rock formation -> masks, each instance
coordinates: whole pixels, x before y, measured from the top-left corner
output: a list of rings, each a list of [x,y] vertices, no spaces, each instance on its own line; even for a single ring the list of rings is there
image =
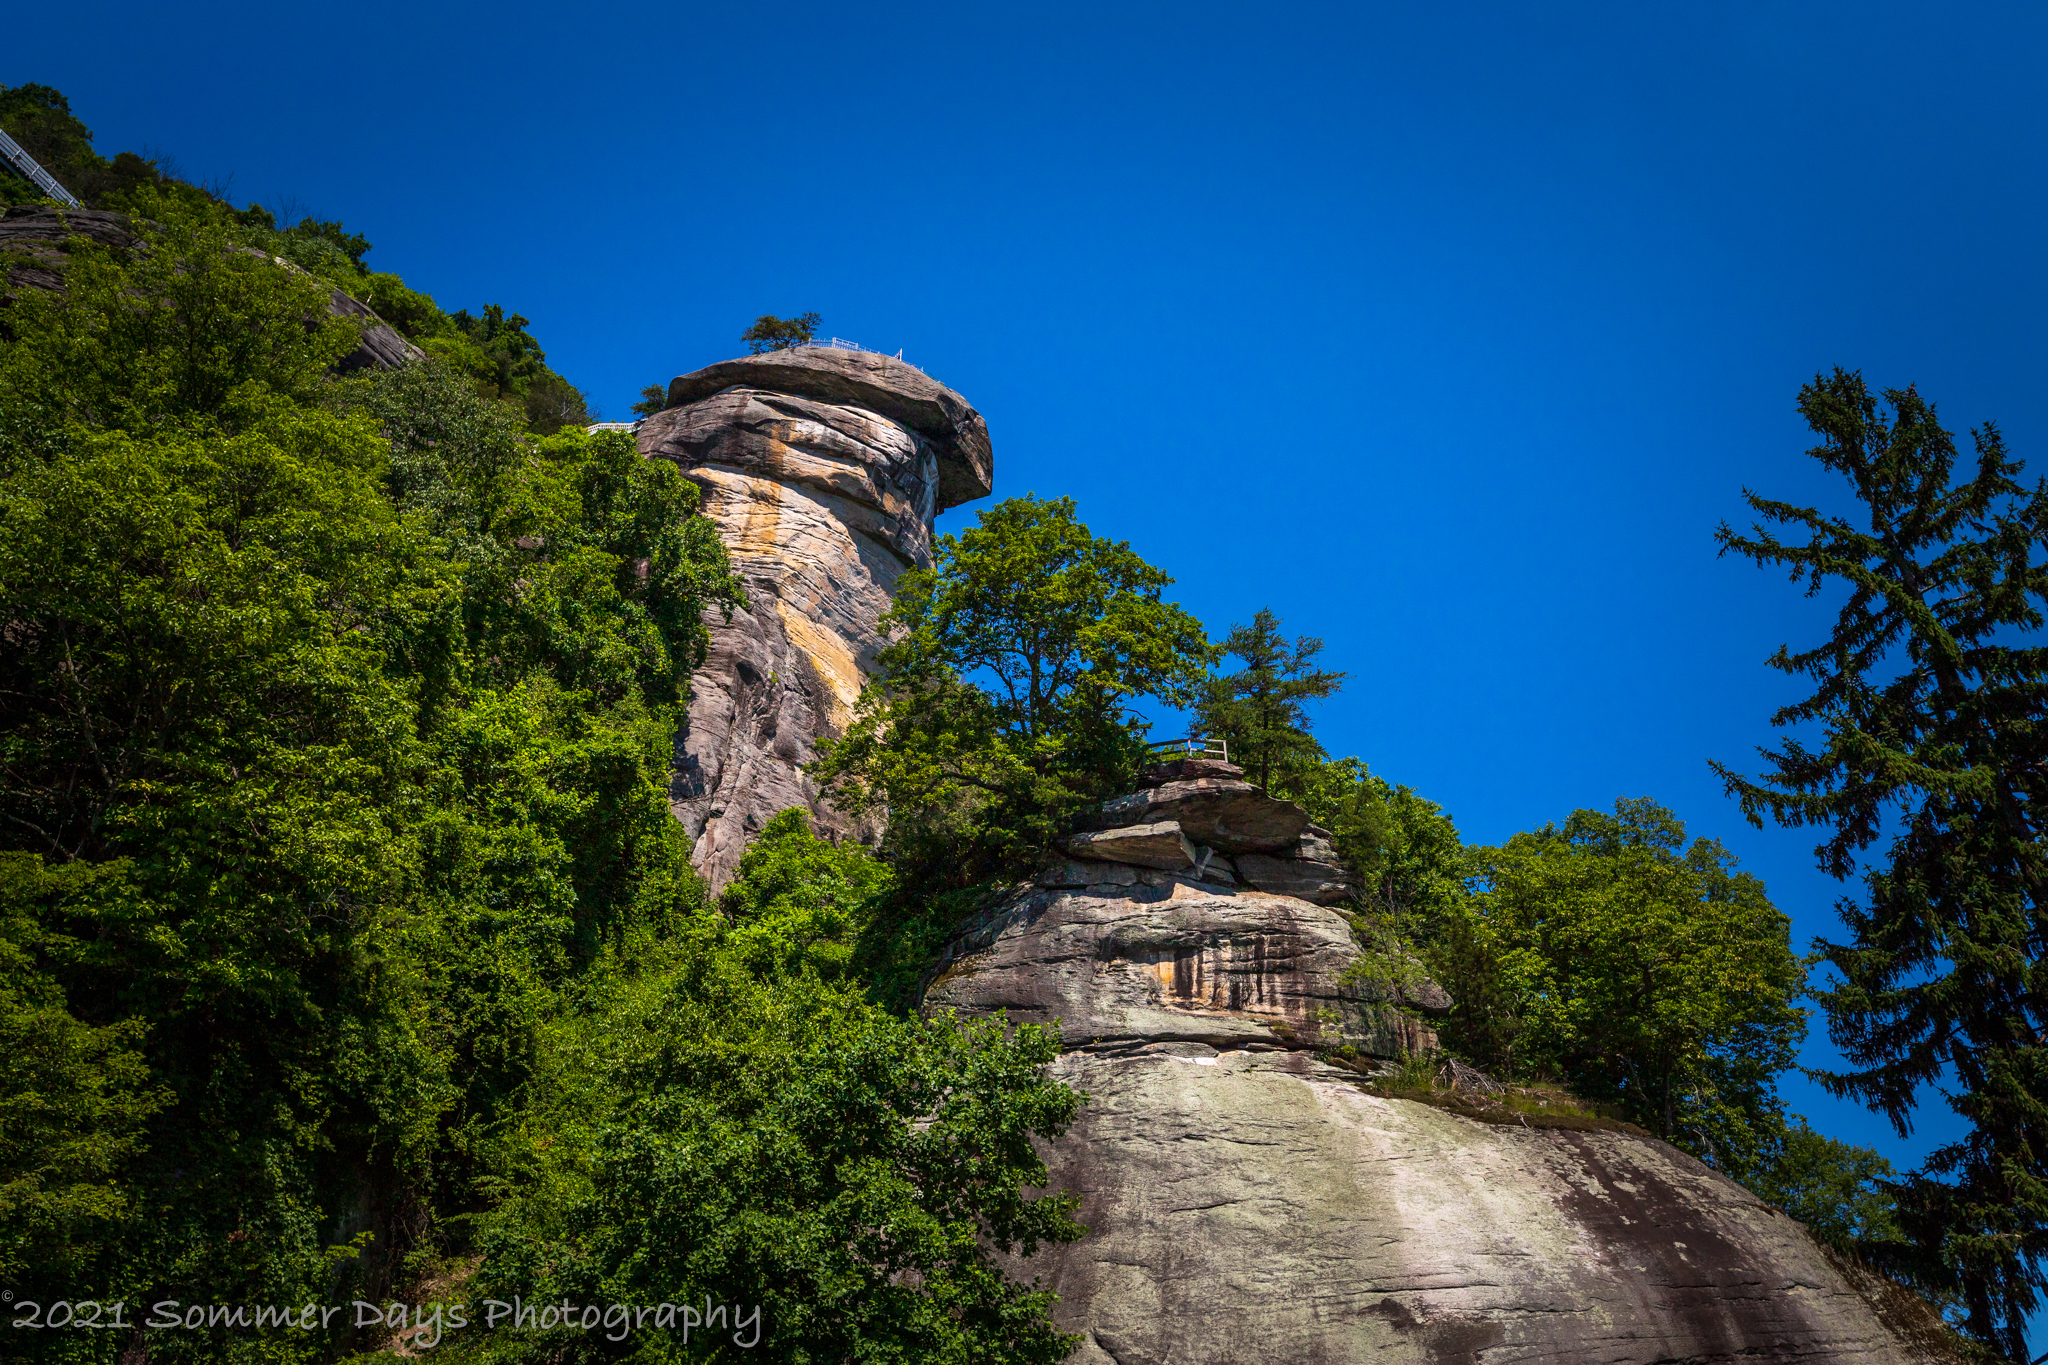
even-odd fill
[[[59,209],[19,204],[0,213],[0,263],[7,289],[29,288],[53,291],[62,290],[65,262],[63,243],[74,235],[98,244],[128,250],[139,244],[126,215],[110,211]],[[423,352],[381,319],[370,307],[339,289],[329,287],[329,312],[364,323],[364,329],[358,347],[333,367],[342,374],[373,367],[387,369],[422,358]],[[279,258],[271,258],[286,268],[304,274],[300,267]]]
[[[1294,808],[1217,769],[1155,773],[1147,790],[1108,803],[1068,846],[1070,856],[961,931],[926,994],[926,1006],[1059,1026],[1067,1050],[1056,1068],[1090,1098],[1073,1130],[1046,1150],[1055,1186],[1079,1194],[1087,1238],[1014,1267],[1059,1292],[1056,1321],[1082,1336],[1077,1365],[1239,1365],[1243,1362],[1547,1362],[1951,1362],[1935,1315],[1907,1292],[1836,1257],[1796,1222],[1675,1148],[1635,1132],[1495,1125],[1370,1089],[1364,1059],[1435,1047],[1421,1013],[1449,1006],[1441,990],[1413,971],[1365,973],[1348,922],[1335,910],[1268,889],[1342,882],[1325,838]]]
[[[877,622],[902,571],[930,565],[936,512],[990,492],[992,460],[987,428],[966,400],[911,366],[875,353],[806,347],[718,363],[672,381],[665,410],[641,423],[636,434],[643,455],[673,460],[699,485],[748,591],[749,607],[726,622],[711,613],[712,650],[694,679],[670,805],[695,841],[694,863],[715,889],[730,881],[748,839],[775,813],[792,806],[808,807],[818,827],[836,837],[865,838],[874,832],[832,809],[801,770],[819,740],[842,732],[884,641]]]
[[[1860,1362],[1871,1365],[1948,1361],[1937,1321],[1918,1299],[1834,1257],[1795,1222],[1670,1146],[1633,1132],[1499,1126],[1371,1091],[1372,1060],[1435,1048],[1427,1016],[1451,1002],[1413,963],[1363,955],[1339,906],[1355,895],[1326,832],[1219,761],[1182,758],[1147,771],[1142,789],[1093,811],[1058,860],[959,932],[925,991],[925,1005],[1058,1026],[1068,1049],[1056,1067],[1091,1097],[1074,1129],[1046,1150],[1055,1185],[1078,1193],[1089,1237],[1014,1267],[1059,1292],[1058,1322],[1081,1335],[1081,1365],[1240,1365],[1244,1362]],[[712,366],[674,381],[667,410],[638,427],[643,453],[677,461],[700,486],[750,592],[750,610],[712,625],[713,651],[694,681],[673,806],[696,840],[696,863],[716,886],[730,879],[746,840],[777,810],[800,804],[840,836],[865,834],[823,803],[798,766],[845,723],[882,642],[876,623],[901,572],[929,562],[934,512],[989,491],[988,433],[966,402],[908,366],[872,354],[805,348]]]

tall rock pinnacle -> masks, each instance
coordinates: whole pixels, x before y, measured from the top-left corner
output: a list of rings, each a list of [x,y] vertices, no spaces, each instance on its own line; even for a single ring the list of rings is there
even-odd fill
[[[637,438],[642,455],[674,460],[699,486],[749,594],[749,607],[727,622],[710,612],[710,656],[694,676],[670,806],[695,841],[693,861],[715,890],[731,880],[748,840],[780,809],[806,807],[821,830],[846,838],[873,834],[828,805],[800,766],[814,757],[816,742],[842,732],[885,640],[877,624],[903,571],[930,565],[936,512],[990,493],[993,461],[986,425],[965,399],[906,363],[870,352],[803,347],[721,362],[673,380],[666,409],[640,425]]]

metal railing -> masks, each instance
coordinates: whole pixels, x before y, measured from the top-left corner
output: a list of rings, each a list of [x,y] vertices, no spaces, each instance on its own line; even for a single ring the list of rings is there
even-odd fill
[[[73,208],[83,208],[82,203],[60,184],[24,149],[3,131],[0,131],[0,154],[27,178],[52,197]]]
[[[881,352],[852,341],[834,336],[823,340],[811,340],[800,345],[823,349],[842,349],[886,356],[925,373],[921,367],[905,360],[901,349],[895,353]]]
[[[1154,742],[1148,745],[1148,751],[1152,759],[1162,761],[1176,757],[1214,759],[1229,762],[1227,741],[1216,737],[1188,736],[1183,738]]]

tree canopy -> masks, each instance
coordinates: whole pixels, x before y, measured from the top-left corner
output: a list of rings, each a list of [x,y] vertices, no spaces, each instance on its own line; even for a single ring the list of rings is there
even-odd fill
[[[1789,946],[1789,921],[1718,842],[1698,839],[1686,847],[1684,825],[1668,810],[1646,799],[1618,801],[1613,814],[1587,810],[1473,855],[1474,896],[1426,956],[1457,1003],[1448,1028],[1455,1045],[1506,1073],[1531,1072],[1563,1079],[1582,1099],[1613,1103],[1630,1119],[1738,1174],[1751,1171],[1779,1128],[1775,1078],[1788,1067],[1806,1026],[1797,1001],[1805,974]]]
[[[1129,705],[1146,696],[1181,705],[1193,702],[1213,653],[1197,620],[1160,594],[1172,581],[1122,543],[1095,537],[1077,518],[1073,500],[1025,496],[989,508],[961,536],[941,536],[932,568],[904,573],[884,625],[902,633],[881,655],[883,678],[865,689],[848,734],[828,747],[817,770],[854,809],[886,802],[895,829],[959,848],[944,859],[957,871],[971,876],[1047,848],[1083,805],[1123,790],[1144,758],[1144,725]]]
[[[749,344],[751,354],[788,349],[813,342],[822,317],[814,311],[786,319],[763,314],[741,335],[740,340]]]

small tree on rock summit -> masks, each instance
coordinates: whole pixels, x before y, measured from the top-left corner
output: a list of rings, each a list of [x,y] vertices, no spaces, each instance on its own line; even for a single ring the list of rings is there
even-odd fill
[[[786,319],[771,315],[761,315],[740,339],[750,345],[752,354],[788,349],[812,342],[822,321],[820,313],[814,311]]]

